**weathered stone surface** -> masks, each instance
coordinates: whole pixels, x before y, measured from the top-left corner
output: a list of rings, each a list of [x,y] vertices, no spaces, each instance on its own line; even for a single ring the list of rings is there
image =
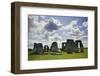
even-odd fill
[[[66,42],[62,42],[62,51],[65,51],[66,46]]]
[[[49,50],[49,46],[48,45],[44,45],[44,52],[48,52]]]
[[[43,54],[44,52],[42,43],[38,43],[38,47],[37,50],[38,54]]]
[[[83,44],[81,40],[77,40],[75,41],[79,52],[83,52],[83,47],[84,49]]]
[[[79,52],[78,47],[77,41],[75,41],[75,43],[74,50],[75,48],[74,52],[77,53]]]
[[[37,52],[37,43],[34,43],[33,53],[36,54]]]
[[[67,41],[62,43],[62,50],[68,53],[74,53],[72,52],[78,53],[79,52],[83,52],[83,48],[84,48],[81,40],[76,40],[75,43],[73,39],[67,39]]]
[[[51,46],[51,52],[58,52],[58,46],[57,42],[53,42]]]
[[[67,41],[66,42],[62,42],[62,49],[60,48],[58,48],[58,46],[57,42],[53,42],[51,46],[51,47],[50,49],[48,45],[44,45],[44,48],[42,43],[34,43],[33,54],[43,54],[48,53],[49,49],[52,54],[56,54],[57,56],[57,52],[59,54],[61,54],[61,51],[64,51],[68,53],[73,53],[73,52],[77,53],[80,52],[84,52],[83,48],[84,50],[83,44],[81,40],[76,40],[75,43],[73,39],[67,39]]]
[[[71,53],[74,52],[74,44],[75,46],[74,40],[70,39],[67,40],[66,49],[67,53]]]
[[[44,52],[42,43],[34,43],[33,53],[36,54],[43,54]]]

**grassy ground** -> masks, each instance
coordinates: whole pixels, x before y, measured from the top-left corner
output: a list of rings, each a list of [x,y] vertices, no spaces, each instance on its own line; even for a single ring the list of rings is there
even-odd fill
[[[88,58],[88,49],[85,48],[83,53],[77,53],[67,54],[66,52],[62,52],[62,54],[60,55],[52,55],[49,53],[46,55],[36,55],[32,54],[32,51],[30,51],[32,50],[28,51],[28,58],[29,62],[31,60],[50,60],[63,59],[75,59],[84,58]]]

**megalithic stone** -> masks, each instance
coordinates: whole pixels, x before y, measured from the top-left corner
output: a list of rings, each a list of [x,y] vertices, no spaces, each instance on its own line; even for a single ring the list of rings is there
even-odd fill
[[[62,50],[65,51],[66,43],[67,42],[62,42]]]
[[[58,52],[58,46],[57,42],[53,42],[51,46],[51,52]]]
[[[37,52],[37,43],[34,43],[33,52],[35,55]]]
[[[81,40],[76,40],[76,43],[79,50],[79,52],[83,52],[84,46],[83,48],[83,44]]]
[[[80,52],[84,52],[84,49],[82,41],[80,41]]]
[[[44,52],[48,52],[49,50],[49,46],[48,45],[44,45]]]
[[[64,49],[68,52],[66,53],[70,53],[74,52],[74,46],[75,44],[73,39],[67,39],[66,49]]]
[[[79,52],[78,45],[78,41],[76,39],[75,44],[75,52],[78,53]]]
[[[42,43],[38,43],[37,46],[37,53],[39,54],[43,54],[44,52],[43,48],[43,44]]]

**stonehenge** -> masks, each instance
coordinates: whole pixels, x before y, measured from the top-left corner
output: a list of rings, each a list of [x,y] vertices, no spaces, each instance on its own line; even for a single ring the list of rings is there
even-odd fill
[[[74,53],[81,53],[85,51],[83,50],[84,48],[83,44],[81,40],[75,40],[75,41],[72,39],[67,39],[66,42],[62,42],[62,48],[60,48],[58,47],[58,43],[56,42],[52,42],[51,47],[47,46],[49,45],[44,45],[44,47],[42,43],[34,43],[33,50],[33,54],[39,54],[39,55],[50,52],[55,53],[61,53],[61,51],[63,51],[69,54]]]
[[[34,43],[33,53],[36,54],[43,54],[43,52],[44,52],[42,43]]]
[[[77,40],[74,42],[75,41],[71,39],[67,39],[67,41],[62,43],[62,50],[68,53],[72,53],[75,52],[76,53],[83,52],[83,47],[84,49],[83,44],[81,40]]]
[[[49,52],[49,46],[48,45],[44,45],[44,52]]]
[[[58,46],[57,42],[53,42],[51,46],[51,52],[58,52]]]

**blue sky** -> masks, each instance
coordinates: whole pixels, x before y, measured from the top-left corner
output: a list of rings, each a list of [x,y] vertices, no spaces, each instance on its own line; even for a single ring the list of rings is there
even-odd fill
[[[88,19],[87,17],[83,17],[67,16],[51,16],[43,15],[45,16],[41,15],[28,15],[28,28],[29,26],[28,31],[28,46],[29,48],[33,48],[33,43],[36,42],[40,42],[44,44],[44,45],[48,45],[50,46],[53,41],[54,41],[58,42],[58,46],[61,47],[61,42],[65,42],[67,38],[68,39],[81,40],[82,40],[84,47],[87,47],[88,45],[87,41],[88,43]]]

